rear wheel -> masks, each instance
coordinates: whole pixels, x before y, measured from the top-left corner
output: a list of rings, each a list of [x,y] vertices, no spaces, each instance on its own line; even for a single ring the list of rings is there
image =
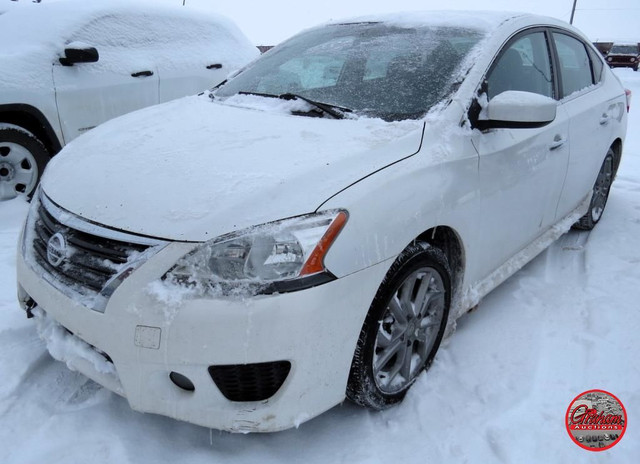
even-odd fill
[[[32,194],[50,157],[44,145],[31,133],[18,127],[2,125],[0,129],[0,201],[12,199],[21,194],[26,195]]]
[[[610,148],[602,165],[595,183],[589,209],[585,215],[577,222],[572,227],[580,230],[592,230],[601,218],[607,202],[614,174],[614,151]]]
[[[364,323],[353,359],[347,389],[347,397],[358,404],[374,409],[383,409],[401,401],[420,373],[429,367],[434,358],[443,336],[449,311],[451,286],[450,269],[446,258],[442,251],[425,243],[417,242],[406,249],[392,266],[377,293]]]

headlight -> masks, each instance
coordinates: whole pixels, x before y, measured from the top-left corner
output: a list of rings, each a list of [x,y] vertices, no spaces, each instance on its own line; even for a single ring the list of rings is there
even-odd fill
[[[632,57],[630,59],[631,64],[632,62],[633,64],[636,60],[636,58]]]
[[[611,57],[607,57],[607,61],[610,62],[614,59]]]
[[[191,289],[198,295],[223,295],[236,294],[240,295],[294,291],[323,283],[336,278],[324,268],[324,257],[346,222],[348,216],[345,210],[333,210],[270,223],[219,237],[205,243],[184,257],[163,277],[163,281]]]

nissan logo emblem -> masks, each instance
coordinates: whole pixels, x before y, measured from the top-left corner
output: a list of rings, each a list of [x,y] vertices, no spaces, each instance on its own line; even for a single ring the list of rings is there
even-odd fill
[[[47,243],[47,259],[50,264],[54,267],[58,267],[64,260],[67,256],[67,245],[66,240],[62,234],[58,232],[51,236]]]

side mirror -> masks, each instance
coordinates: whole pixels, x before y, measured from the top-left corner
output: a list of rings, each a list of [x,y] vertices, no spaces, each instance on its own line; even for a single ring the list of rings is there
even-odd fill
[[[505,91],[492,98],[478,117],[479,127],[484,128],[535,128],[544,126],[552,122],[556,118],[557,101],[551,98],[531,92],[515,91]]]
[[[65,56],[59,59],[60,63],[65,66],[71,66],[77,63],[88,63],[97,62],[99,59],[99,54],[96,48],[88,45],[77,43],[70,43],[65,49]]]

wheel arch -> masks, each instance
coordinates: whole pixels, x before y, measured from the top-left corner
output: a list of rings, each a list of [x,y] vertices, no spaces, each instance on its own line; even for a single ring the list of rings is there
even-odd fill
[[[463,242],[461,237],[457,231],[451,227],[444,225],[440,225],[431,228],[420,234],[415,240],[419,241],[423,241],[441,250],[447,258],[452,274],[451,279],[452,289],[454,294],[461,290],[462,286],[465,268],[465,251]]]
[[[30,132],[40,140],[47,149],[51,157],[61,150],[62,146],[52,126],[42,112],[33,106],[25,104],[8,104],[4,105],[0,105],[0,122],[15,125],[21,127]]]
[[[614,179],[617,174],[617,173],[621,160],[623,144],[621,139],[619,138],[618,138],[612,143],[611,148],[613,149],[614,153]]]

